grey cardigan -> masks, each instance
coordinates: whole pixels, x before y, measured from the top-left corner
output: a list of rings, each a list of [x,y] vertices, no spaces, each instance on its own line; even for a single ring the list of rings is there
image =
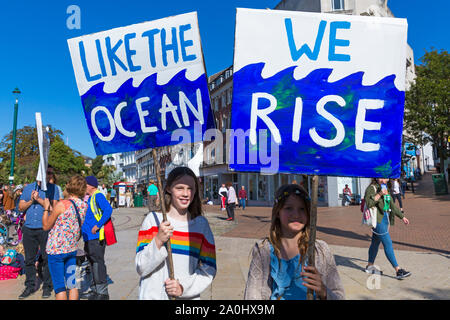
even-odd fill
[[[272,279],[270,275],[270,249],[268,240],[264,239],[257,242],[253,248],[252,253],[252,259],[249,270],[244,295],[244,299],[249,300],[269,300],[272,293]],[[344,289],[339,276],[334,258],[328,246],[324,241],[316,240],[315,265],[322,278],[322,281],[327,289],[327,300],[338,300],[345,299]]]

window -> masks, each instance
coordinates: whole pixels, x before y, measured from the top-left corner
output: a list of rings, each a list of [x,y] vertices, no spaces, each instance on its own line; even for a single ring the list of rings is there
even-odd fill
[[[221,99],[221,105],[223,109],[226,105],[226,94],[224,94],[226,93],[222,94]]]
[[[231,88],[227,90],[227,104],[231,104],[232,102],[232,88]]]
[[[344,10],[344,0],[331,0],[332,2],[332,9],[335,10]]]

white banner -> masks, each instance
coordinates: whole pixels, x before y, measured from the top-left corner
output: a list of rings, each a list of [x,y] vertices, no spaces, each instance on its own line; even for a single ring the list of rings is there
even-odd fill
[[[239,171],[257,171],[312,174],[326,176],[399,177],[401,169],[401,154],[405,89],[407,23],[406,19],[273,10],[237,9],[233,73],[233,95],[231,128],[236,134],[230,140],[230,144],[237,149],[230,152],[230,168]],[[277,151],[279,156],[266,161],[269,149],[272,156]],[[250,133],[248,139],[244,141],[246,132]],[[240,139],[235,145],[235,137]]]
[[[41,182],[41,188],[43,191],[47,191],[46,179],[46,175],[48,164],[48,158],[50,143],[47,130],[46,128],[43,128],[42,122],[41,113],[37,112],[39,113],[35,113],[36,127],[37,131],[38,141],[40,160],[36,180]]]
[[[79,92],[82,102],[89,131],[97,154],[106,154],[173,145],[179,142],[171,139],[173,131],[180,128],[189,131],[194,140],[201,141],[202,136],[194,126],[197,121],[201,124],[200,132],[214,127],[214,119],[211,111],[207,77],[204,64],[196,12],[183,14],[109,30],[68,40],[69,47]]]

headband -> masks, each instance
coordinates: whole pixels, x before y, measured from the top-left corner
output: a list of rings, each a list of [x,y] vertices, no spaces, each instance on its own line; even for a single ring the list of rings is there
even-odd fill
[[[292,194],[298,195],[300,196],[304,196],[305,199],[309,201],[311,201],[311,199],[308,194],[304,191],[298,190],[300,189],[295,189],[295,191],[293,192],[285,191],[279,196],[274,200],[276,204],[288,196]]]

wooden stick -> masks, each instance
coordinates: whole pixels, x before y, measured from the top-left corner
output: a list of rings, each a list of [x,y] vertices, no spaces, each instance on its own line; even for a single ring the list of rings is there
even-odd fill
[[[313,174],[312,179],[312,187],[310,191],[311,199],[310,226],[309,240],[308,244],[307,255],[308,266],[315,266],[315,245],[316,235],[317,213],[317,209],[318,187],[318,176]],[[314,294],[313,290],[309,289],[307,291],[307,300],[314,300]]]
[[[152,147],[152,154],[154,162],[155,167],[155,171],[157,179],[157,184],[160,197],[161,208],[163,217],[163,221],[167,221],[167,217],[165,205],[165,200],[160,174],[160,166],[157,157],[156,149]],[[174,271],[171,244],[170,237],[169,239],[165,244],[167,249],[168,255],[167,259],[168,259],[169,278],[174,281]]]

